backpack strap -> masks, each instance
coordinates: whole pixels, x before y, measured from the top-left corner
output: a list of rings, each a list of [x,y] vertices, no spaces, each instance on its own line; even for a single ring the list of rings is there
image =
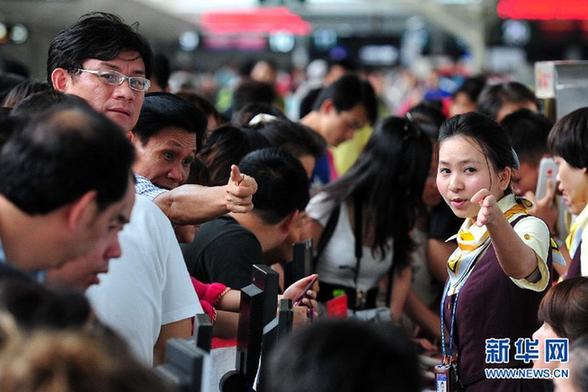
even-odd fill
[[[334,208],[331,213],[324,229],[322,232],[316,247],[316,252],[314,256],[312,261],[313,267],[313,271],[316,271],[316,266],[320,258],[332,236],[337,225],[340,213],[341,205],[337,204]]]

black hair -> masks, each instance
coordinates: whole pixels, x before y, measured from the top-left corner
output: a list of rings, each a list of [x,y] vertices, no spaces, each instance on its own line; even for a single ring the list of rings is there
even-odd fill
[[[6,96],[10,91],[13,88],[19,84],[28,80],[23,76],[6,72],[0,72],[0,101],[4,101]]]
[[[190,166],[190,173],[185,183],[188,184],[196,184],[206,186],[212,186],[211,182],[209,170],[206,166],[199,158],[195,158],[192,162]],[[226,183],[221,185],[227,184]]]
[[[540,303],[538,311],[538,318],[539,322],[548,324],[559,337],[566,338],[571,342],[582,336],[588,335],[588,278],[584,277],[575,277],[570,279],[565,280],[550,288],[545,295]]]
[[[50,89],[49,85],[45,82],[39,82],[31,80],[27,80],[20,83],[11,89],[6,96],[3,101],[2,106],[12,108],[21,101],[31,95],[35,93],[45,91]]]
[[[484,88],[486,84],[486,78],[483,76],[473,76],[465,79],[461,85],[452,95],[453,98],[460,94],[464,94],[475,104],[478,100],[480,95]]]
[[[487,86],[480,94],[477,103],[477,111],[488,116],[494,120],[497,120],[498,113],[503,106],[508,103],[518,103],[533,102],[538,108],[539,106],[534,93],[524,85],[518,82],[508,82]]]
[[[475,112],[471,112],[452,117],[445,122],[440,129],[439,138],[440,143],[446,139],[455,136],[459,136],[468,137],[474,140],[481,149],[485,157],[497,172],[501,171],[507,167],[518,169],[519,163],[513,151],[508,133],[495,121],[485,115]],[[505,191],[506,194],[513,192],[509,186]]]
[[[207,118],[211,116],[214,117],[218,124],[221,124],[225,121],[221,115],[215,107],[209,100],[202,96],[196,93],[189,91],[180,91],[175,94],[180,97],[193,104],[205,114]]]
[[[20,121],[18,121],[10,116],[10,108],[0,108],[0,149],[12,135],[21,125]]]
[[[20,61],[12,59],[6,58],[0,58],[0,68],[2,72],[20,76],[28,79],[30,76],[30,70],[25,64]]]
[[[243,127],[258,128],[258,126],[254,125],[250,125],[250,121],[257,115],[262,113],[271,115],[279,119],[288,120],[287,116],[278,108],[275,105],[261,102],[252,102],[246,104],[240,109],[233,113],[231,121]]]
[[[547,143],[547,137],[554,123],[542,114],[531,111],[527,109],[520,109],[508,115],[502,120],[500,124],[510,136],[513,147],[521,161],[525,161],[532,165],[538,165],[542,157],[548,152]]]
[[[48,289],[31,280],[27,280],[19,278],[7,278],[0,281],[0,307],[12,315],[20,328],[29,331],[39,328],[49,329],[81,328],[89,321],[91,313],[91,307],[83,294],[71,290],[61,289]]]
[[[152,53],[149,43],[137,30],[137,25],[133,26],[125,24],[121,18],[113,14],[102,12],[94,12],[83,15],[77,23],[61,31],[50,43],[47,62],[47,77],[49,85],[52,86],[51,77],[52,71],[57,68],[62,68],[74,75],[82,66],[83,62],[89,59],[96,59],[104,61],[114,60],[122,51],[137,51],[145,66],[145,77],[150,79],[152,70]]]
[[[325,187],[324,191],[338,204],[348,201],[353,202],[357,197],[362,203],[367,224],[363,227],[374,227],[374,241],[371,251],[380,250],[383,259],[389,248],[390,239],[394,239],[394,259],[399,271],[408,263],[409,253],[415,246],[409,234],[415,223],[416,210],[420,202],[425,181],[429,171],[432,152],[432,144],[429,138],[408,119],[390,116],[385,118],[378,123],[367,144],[355,163],[345,175]]]
[[[328,99],[332,100],[335,108],[338,112],[351,110],[358,105],[362,106],[366,111],[369,122],[372,124],[377,120],[377,99],[373,88],[369,82],[362,80],[354,74],[347,74],[338,79],[327,87],[321,90],[313,105],[313,110],[318,111],[323,103]]]
[[[446,119],[440,107],[435,102],[421,102],[410,109],[407,115],[430,139],[437,140],[440,127]]]
[[[292,213],[304,210],[309,200],[308,177],[301,163],[289,154],[276,148],[266,148],[251,152],[244,157],[239,164],[241,172],[256,179],[258,186],[257,192],[253,196],[253,213],[260,217],[266,224],[276,224]]]
[[[326,320],[317,322],[295,332],[278,346],[274,350],[264,365],[266,376],[263,381],[263,390],[275,392],[331,392],[358,392],[362,391],[379,392],[399,391],[408,392],[417,392],[422,390],[418,360],[412,344],[401,329],[389,323],[376,324],[353,320]]]
[[[237,71],[238,75],[243,78],[249,78],[252,70],[256,63],[256,60],[253,58],[247,58],[240,62],[238,66]]]
[[[147,144],[152,136],[157,134],[167,127],[176,127],[185,130],[186,132],[196,134],[197,147],[201,145],[207,124],[207,118],[203,112],[187,101],[171,93],[159,92],[146,94],[137,123],[133,131],[139,138],[144,146]]]
[[[317,133],[310,128],[298,123],[281,119],[268,122],[258,129],[259,133],[266,138],[273,147],[278,147],[289,153],[297,159],[305,155],[310,155],[317,159],[324,155],[326,148],[326,141]]]
[[[329,59],[328,62],[328,68],[329,72],[332,68],[336,67],[340,67],[344,69],[345,71],[350,72],[356,72],[358,68],[356,63],[349,59],[341,59],[337,60]]]
[[[27,121],[42,113],[48,109],[56,105],[80,106],[87,109],[91,109],[90,105],[82,98],[78,96],[67,94],[54,90],[45,90],[31,95],[19,102],[11,111],[11,116]]]
[[[588,168],[588,108],[584,107],[576,110],[562,117],[553,127],[548,136],[548,146],[552,153],[562,157],[567,163],[576,168]]]
[[[232,100],[232,111],[237,112],[243,108],[247,103],[262,103],[272,105],[277,98],[277,94],[274,87],[269,83],[251,80],[245,80],[239,84],[233,93]]]
[[[167,56],[162,53],[154,53],[152,60],[152,77],[163,91],[168,87],[168,82],[171,72],[171,65],[169,60]]]
[[[24,212],[32,215],[45,214],[74,201],[90,190],[96,191],[96,203],[100,210],[122,199],[127,190],[131,168],[134,158],[134,149],[121,128],[103,115],[87,107],[62,105],[55,106],[29,121],[22,131],[16,133],[9,139],[0,152],[0,193]]]
[[[208,168],[209,184],[213,186],[218,186],[227,184],[230,176],[230,169],[231,165],[236,164],[248,153],[256,149],[270,146],[268,141],[254,130],[248,130],[232,125],[223,125],[215,130],[208,138],[205,144],[198,152],[197,157]]]

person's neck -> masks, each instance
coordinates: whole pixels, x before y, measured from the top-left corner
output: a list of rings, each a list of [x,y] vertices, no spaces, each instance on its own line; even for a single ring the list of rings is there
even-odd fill
[[[275,225],[269,225],[265,223],[258,217],[255,214],[251,213],[230,213],[228,214],[241,225],[253,233],[261,245],[262,251],[264,253],[276,247],[275,234],[278,229]]]
[[[320,113],[316,111],[311,111],[305,116],[301,119],[300,118],[300,123],[310,128],[317,133],[324,137],[321,132],[320,125]]]
[[[59,239],[60,233],[49,222],[51,219],[43,215],[35,215],[33,216],[26,214],[4,197],[0,195],[0,238],[5,255],[8,262],[21,270],[29,272],[39,270],[45,268],[38,265],[58,259],[60,255],[59,249],[61,248]]]

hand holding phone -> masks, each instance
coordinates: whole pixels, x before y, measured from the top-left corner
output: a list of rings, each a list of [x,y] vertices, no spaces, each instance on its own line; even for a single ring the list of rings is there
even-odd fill
[[[539,166],[539,171],[537,185],[535,195],[536,200],[539,200],[546,196],[547,190],[547,186],[548,181],[553,181],[554,185],[556,181],[556,177],[558,173],[558,167],[554,160],[550,158],[545,157],[541,159]]]
[[[316,274],[307,284],[304,288],[296,297],[293,301],[293,306],[299,306],[304,298],[307,296],[307,293],[311,288],[314,284],[318,278]]]

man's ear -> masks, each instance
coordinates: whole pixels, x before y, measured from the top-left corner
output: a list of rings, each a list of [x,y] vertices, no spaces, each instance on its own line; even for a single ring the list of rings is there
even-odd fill
[[[93,219],[97,211],[97,206],[95,202],[98,193],[94,190],[85,193],[79,198],[77,200],[73,201],[68,211],[67,218],[67,222],[69,230],[74,230],[80,226],[85,221],[89,222]]]
[[[144,145],[140,137],[132,130],[127,132],[127,136],[130,141],[134,146],[137,153],[137,157],[135,160],[135,163],[140,157],[144,148]]]
[[[68,71],[62,68],[55,68],[51,73],[51,80],[54,90],[61,92],[65,92],[68,86],[68,82],[71,80],[71,76]]]
[[[136,133],[132,130],[131,130],[127,132],[127,136],[130,141],[134,144],[138,141],[139,141],[139,138]]]
[[[334,108],[334,104],[332,100],[333,99],[327,98],[329,99],[325,99],[321,104],[319,108],[319,112],[322,113],[327,114],[331,112]]]
[[[289,233],[292,224],[296,219],[300,213],[300,211],[296,210],[296,211],[288,215],[280,222],[279,226],[279,230],[283,233]]]

